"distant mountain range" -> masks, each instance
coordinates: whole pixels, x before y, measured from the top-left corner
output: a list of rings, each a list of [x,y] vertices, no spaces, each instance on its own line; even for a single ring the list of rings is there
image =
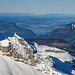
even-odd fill
[[[52,38],[63,39],[71,43],[72,45],[72,41],[74,44],[75,36],[75,23],[73,22],[69,24],[68,23],[65,27],[61,27],[56,29],[45,35],[40,35],[36,37],[38,38]]]
[[[0,16],[41,16],[50,17],[54,17],[59,16],[57,17],[62,16],[73,16],[75,15],[65,14],[42,14],[30,13],[0,13]]]
[[[15,24],[17,23],[11,22],[13,23],[3,24],[5,25],[0,25],[0,36],[3,37],[7,37],[15,33],[16,33],[21,36],[26,36],[35,37],[36,35],[33,31],[29,29],[29,30],[21,28],[20,28]]]
[[[34,15],[34,13],[0,13],[0,16],[30,16]]]

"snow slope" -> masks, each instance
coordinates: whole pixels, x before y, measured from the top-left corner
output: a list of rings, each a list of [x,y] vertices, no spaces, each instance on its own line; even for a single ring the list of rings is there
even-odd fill
[[[0,51],[0,75],[45,75],[43,74],[32,67],[21,62],[17,62],[13,60],[9,57],[5,56],[4,57]]]
[[[23,40],[25,44],[27,44],[27,48],[31,48],[29,49],[33,50],[34,56],[34,61],[37,60],[36,62],[36,66],[33,66],[33,67],[29,65],[18,61],[18,62],[13,60],[12,57],[3,56],[1,52],[0,53],[0,62],[1,60],[0,64],[0,68],[1,66],[0,71],[0,75],[67,75],[65,74],[70,75],[75,74],[75,68],[72,68],[73,64],[69,64],[74,60],[74,57],[69,54],[69,53],[65,51],[54,47],[50,47],[45,45],[38,45],[38,44],[34,42],[31,42],[27,43],[23,38],[19,37],[15,32],[14,37],[9,37],[6,39],[2,41],[0,41],[0,46],[8,47],[9,46],[9,42],[10,42],[14,45],[13,46],[19,54],[20,54],[24,57],[27,58],[26,52],[25,51],[25,47],[20,43],[18,39],[22,39]]]
[[[61,61],[63,62],[67,61],[71,61],[75,58],[69,54],[69,53],[65,51],[54,47],[50,47],[45,45],[39,45],[36,43],[34,44],[37,50],[37,54],[45,55],[48,56],[52,56],[57,58]],[[45,52],[45,50],[52,50],[50,51],[54,50],[59,52],[58,53],[52,52]],[[60,53],[61,50],[63,53]]]
[[[22,56],[26,58],[27,57],[26,54],[24,47],[21,45],[16,37],[8,37],[8,40],[12,42],[13,46],[19,54],[24,55]]]
[[[0,46],[8,47],[9,45],[9,40],[7,39],[0,41]]]
[[[33,47],[34,50],[38,52],[36,54],[40,56],[42,58],[44,58],[44,62],[40,63],[42,64],[37,64],[38,67],[36,68],[40,68],[42,71],[43,67],[45,69],[46,67],[48,71],[46,72],[50,73],[47,75],[54,75],[52,74],[57,75],[67,75],[65,74],[70,75],[74,74],[73,75],[75,74],[75,68],[72,68],[72,65],[74,64],[69,64],[73,62],[72,61],[74,60],[74,57],[69,54],[69,53],[65,51],[54,47],[50,47],[45,45],[39,45],[35,42],[34,41],[34,45],[31,43],[29,41],[29,45],[30,43],[32,48]],[[51,65],[51,63],[49,67],[48,63],[49,64],[48,62],[50,62],[46,60],[46,61],[45,63],[45,58],[43,57],[48,57],[52,58],[52,59],[55,63],[55,67],[54,68],[50,67]],[[48,52],[45,51],[48,50]],[[49,51],[50,51],[50,52],[49,53]],[[68,62],[69,62],[69,63],[68,63]]]

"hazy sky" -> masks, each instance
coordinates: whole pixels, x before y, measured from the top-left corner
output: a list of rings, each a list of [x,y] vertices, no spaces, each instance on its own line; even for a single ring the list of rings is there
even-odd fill
[[[75,0],[0,0],[0,13],[29,13],[44,14],[75,14]]]

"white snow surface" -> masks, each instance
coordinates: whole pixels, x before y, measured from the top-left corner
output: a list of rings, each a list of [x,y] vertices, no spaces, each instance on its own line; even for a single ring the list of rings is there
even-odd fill
[[[15,33],[14,36],[15,36],[19,39],[23,39]]]
[[[45,56],[45,55],[48,56],[52,56],[57,58],[63,62],[67,61],[71,61],[75,58],[69,54],[69,53],[65,51],[54,47],[50,47],[45,45],[39,45],[36,43],[34,44],[37,49],[37,54],[39,54]],[[49,52],[45,52],[45,50],[52,50],[59,51],[63,51],[65,53],[61,53]]]
[[[0,75],[45,75],[43,74],[48,75],[54,75],[52,74],[57,75],[66,75],[66,74],[68,75],[72,73],[73,74],[75,74],[75,70],[72,69],[70,64],[69,63],[65,63],[65,61],[69,61],[68,62],[73,60],[75,58],[72,56],[67,52],[63,50],[57,48],[44,45],[38,45],[38,44],[34,42],[34,45],[30,45],[25,41],[24,41],[27,45],[28,48],[32,48],[33,47],[32,51],[34,48],[35,52],[37,49],[37,53],[35,54],[34,55],[36,60],[38,54],[40,57],[40,58],[42,58],[42,62],[40,59],[39,62],[40,60],[40,65],[38,62],[34,68],[33,67],[20,62],[15,61],[9,57],[5,56],[4,57],[0,51],[0,62],[1,60],[0,64],[0,68],[1,66],[0,71]],[[9,46],[9,42],[10,42],[14,45],[13,46],[19,54],[23,55],[23,57],[27,58],[26,52],[25,51],[24,46],[19,43],[18,39],[22,39],[23,38],[19,37],[16,33],[13,35],[17,37],[7,37],[9,38],[2,41],[0,41],[0,46],[8,47]],[[52,62],[48,62],[50,61],[44,58],[48,57],[52,59],[53,60]],[[57,61],[55,62],[55,66],[56,64],[55,68],[51,68],[54,67],[51,65],[53,65],[53,61]],[[42,74],[41,72],[36,70],[37,69],[38,69],[42,70]],[[54,52],[46,52],[46,50],[49,50]],[[57,53],[53,51],[58,51]],[[49,74],[44,73],[46,72]],[[62,53],[59,52],[62,51]],[[44,70],[45,68],[45,72]]]
[[[69,64],[73,61],[71,60],[74,60],[74,57],[72,56],[67,52],[63,50],[57,48],[44,45],[39,45],[35,42],[34,41],[34,45],[31,45],[35,47],[33,47],[35,51],[36,48],[37,52],[36,54],[40,56],[41,59],[42,57],[43,61],[44,62],[40,62],[42,63],[36,65],[36,68],[41,70],[44,72],[46,71],[48,74],[46,75],[72,75],[73,74],[74,75],[75,74],[75,70],[73,67],[72,69],[72,64]],[[45,62],[45,57],[49,57],[52,58],[53,61],[52,62],[54,61],[55,63],[55,67],[53,68],[51,67],[52,63],[47,60]],[[50,50],[50,52],[46,52],[45,50]],[[45,71],[43,71],[44,70],[45,68]],[[56,52],[55,53],[55,51],[56,51]],[[36,58],[35,57],[35,59],[36,59]],[[70,63],[67,63],[68,62]],[[49,65],[50,65],[50,66],[49,67]]]
[[[75,75],[75,71],[73,69],[71,73],[74,75]]]
[[[23,38],[19,36],[18,36],[15,32],[14,37],[18,39],[23,39]],[[28,43],[24,40],[25,44],[27,44],[27,48],[30,48],[31,50],[31,48]],[[13,38],[13,40],[14,40],[14,39]]]
[[[25,50],[23,46],[21,45],[16,37],[8,37],[8,40],[12,42],[13,46],[19,54],[24,55],[22,56],[27,58]]]
[[[7,39],[0,41],[0,46],[7,47],[9,46],[9,40]]]
[[[25,64],[21,62],[17,62],[13,60],[9,57],[5,56],[4,57],[0,51],[0,75],[45,75],[35,69],[31,66]]]
[[[30,48],[32,51],[32,49],[29,44],[25,41],[24,41],[26,45],[27,43],[27,48]]]

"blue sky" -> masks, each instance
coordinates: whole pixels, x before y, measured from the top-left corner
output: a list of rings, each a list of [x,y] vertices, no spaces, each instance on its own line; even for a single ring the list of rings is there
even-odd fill
[[[44,14],[75,14],[75,0],[0,0],[0,13],[29,13]]]

